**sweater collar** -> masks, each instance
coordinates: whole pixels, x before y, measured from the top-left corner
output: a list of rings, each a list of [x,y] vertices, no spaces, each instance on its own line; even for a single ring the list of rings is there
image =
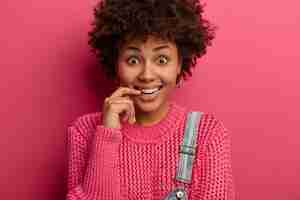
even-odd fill
[[[139,143],[157,143],[162,141],[166,139],[172,134],[174,134],[175,130],[174,129],[178,123],[178,119],[182,118],[185,109],[174,102],[172,100],[169,105],[168,111],[166,116],[162,120],[155,124],[151,126],[144,126],[137,124],[130,124],[126,121],[122,126],[122,131],[124,135],[124,136],[133,141]]]

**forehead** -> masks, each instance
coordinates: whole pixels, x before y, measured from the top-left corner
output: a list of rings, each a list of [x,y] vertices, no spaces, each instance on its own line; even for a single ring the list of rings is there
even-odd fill
[[[123,45],[123,48],[125,48],[129,46],[131,46],[143,48],[152,48],[156,47],[160,45],[167,45],[171,48],[175,48],[176,46],[176,44],[172,42],[171,41],[156,37],[152,36],[149,36],[145,39],[135,38],[127,40]]]

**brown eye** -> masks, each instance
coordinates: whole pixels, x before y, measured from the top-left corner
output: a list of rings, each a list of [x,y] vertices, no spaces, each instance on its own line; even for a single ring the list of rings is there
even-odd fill
[[[158,62],[160,65],[164,65],[168,63],[169,60],[168,57],[164,56],[159,56],[158,58]]]
[[[128,63],[131,65],[138,64],[139,62],[138,58],[136,57],[131,57],[127,60],[127,64]]]

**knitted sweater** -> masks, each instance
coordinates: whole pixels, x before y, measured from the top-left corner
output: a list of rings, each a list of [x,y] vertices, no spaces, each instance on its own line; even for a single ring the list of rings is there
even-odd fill
[[[101,112],[97,112],[85,114],[72,121],[68,127],[68,144],[68,176],[67,185],[68,191],[66,195],[66,200],[162,200],[178,186],[185,186],[190,200],[234,200],[234,184],[231,163],[231,142],[229,132],[217,118],[211,113],[203,113],[199,126],[196,155],[193,165],[192,182],[188,184],[179,182],[175,179],[180,147],[182,143],[188,110],[172,101],[166,117],[156,124],[151,126],[145,126],[123,122],[122,128],[106,128],[101,123]]]

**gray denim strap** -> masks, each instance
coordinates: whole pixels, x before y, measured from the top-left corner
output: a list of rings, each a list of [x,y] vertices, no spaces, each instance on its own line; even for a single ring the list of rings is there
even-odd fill
[[[191,183],[192,174],[193,162],[195,157],[197,144],[198,127],[203,113],[201,112],[192,112],[188,113],[185,130],[183,143],[180,147],[180,159],[178,163],[176,178],[176,180],[186,183]]]
[[[167,197],[164,198],[164,200],[188,200],[187,193],[183,188],[176,188],[175,190],[169,193]]]

